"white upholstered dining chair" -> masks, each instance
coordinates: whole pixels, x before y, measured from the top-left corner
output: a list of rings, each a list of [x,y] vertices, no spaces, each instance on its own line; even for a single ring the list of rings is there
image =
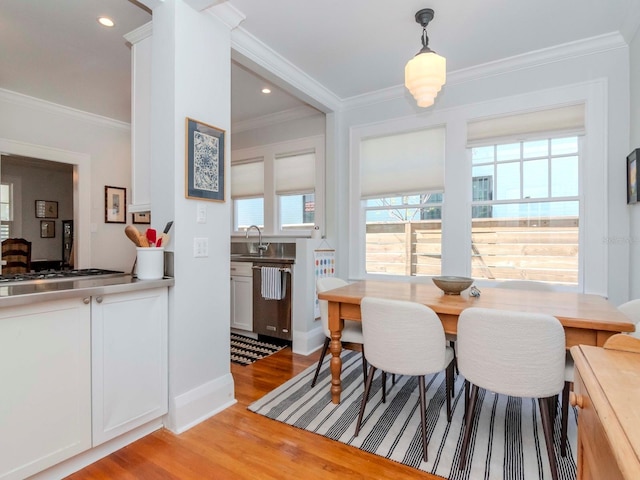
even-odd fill
[[[432,309],[420,303],[369,297],[364,297],[361,302],[361,315],[364,343],[367,353],[367,360],[370,365],[355,432],[355,437],[359,434],[373,378],[377,369],[393,374],[418,376],[420,402],[421,428],[424,461],[427,462],[425,376],[446,370],[446,390],[447,422],[451,420],[451,393],[453,389],[453,350],[445,344],[444,330],[440,319]]]
[[[459,467],[464,470],[479,387],[500,394],[538,399],[546,445],[553,479],[557,480],[558,476],[553,441],[553,428],[551,418],[551,404],[555,404],[557,396],[563,389],[565,378],[565,332],[559,320],[552,316],[538,313],[520,312],[471,307],[466,309],[460,314],[458,322],[458,365],[460,373],[465,378],[466,422]]]
[[[640,338],[640,299],[635,299],[629,301],[622,304],[617,307],[620,311],[632,320],[636,325],[636,331],[629,333],[629,335]]]
[[[366,380],[367,363],[364,353],[362,327],[361,322],[345,320],[341,337],[342,347],[346,349],[358,351],[362,353],[363,376]],[[311,385],[312,389],[315,385],[324,359],[328,351],[331,338],[331,333],[329,329],[328,316],[328,302],[320,299],[319,303],[322,326],[325,335],[325,339],[322,350]],[[317,280],[316,285],[316,290],[319,293],[334,289],[348,285],[348,282],[338,277],[322,277]]]
[[[570,389],[574,376],[573,370],[574,368],[573,360],[569,351],[566,351],[565,358],[565,381],[562,393],[561,408],[561,455],[566,457],[566,448],[568,421],[568,408]],[[504,288],[522,290],[547,291],[553,291],[554,289],[552,285],[544,282],[532,280],[507,280],[498,284],[495,288]],[[554,418],[553,412],[555,412],[555,404],[553,404],[551,415]]]

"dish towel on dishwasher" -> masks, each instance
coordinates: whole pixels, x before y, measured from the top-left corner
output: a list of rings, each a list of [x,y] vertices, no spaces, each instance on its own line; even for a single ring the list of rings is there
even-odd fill
[[[280,300],[284,298],[286,290],[283,280],[282,270],[278,267],[261,267],[261,293],[263,298],[269,300]]]

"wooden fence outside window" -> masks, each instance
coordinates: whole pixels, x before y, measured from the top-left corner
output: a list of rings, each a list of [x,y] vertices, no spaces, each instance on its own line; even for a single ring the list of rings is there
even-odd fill
[[[472,265],[471,276],[477,279],[482,278],[494,280],[526,279],[565,284],[578,284],[579,221],[577,216],[540,219],[502,219],[492,218],[474,219],[472,223],[472,255],[470,251]],[[441,274],[441,220],[427,220],[402,223],[371,223],[366,226],[366,273],[412,276],[433,276]]]

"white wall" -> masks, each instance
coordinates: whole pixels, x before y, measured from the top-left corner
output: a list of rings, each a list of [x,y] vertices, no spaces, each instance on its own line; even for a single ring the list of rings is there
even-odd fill
[[[87,214],[83,224],[76,223],[78,237],[82,240],[78,245],[87,254],[79,253],[81,268],[95,267],[130,271],[135,257],[135,248],[124,234],[124,224],[104,224],[104,186],[109,185],[130,189],[130,125],[124,123],[54,105],[7,91],[0,91],[0,149],[6,154],[7,144],[19,151],[9,153],[31,152],[27,156],[49,159],[32,153],[38,150],[57,158],[78,158],[80,162],[85,162],[90,174],[89,178],[80,178],[84,182],[82,204]]]
[[[605,139],[606,170],[605,174],[607,207],[605,212],[606,226],[603,230],[607,238],[589,240],[593,242],[606,242],[605,259],[609,271],[604,272],[608,285],[606,293],[616,305],[629,298],[628,274],[628,242],[614,240],[628,238],[629,226],[625,189],[626,179],[625,158],[628,152],[629,84],[628,49],[622,40],[613,38],[602,49],[597,46],[574,55],[566,52],[560,57],[548,57],[526,65],[520,64],[500,70],[474,75],[467,74],[451,75],[448,83],[438,97],[433,108],[419,110],[409,95],[365,106],[354,106],[336,114],[339,139],[336,163],[327,169],[335,172],[335,201],[328,209],[328,222],[334,222],[330,229],[330,239],[336,234],[339,275],[345,276],[349,258],[350,245],[349,241],[350,219],[344,206],[349,204],[349,136],[351,127],[381,122],[396,118],[419,117],[426,122],[443,110],[458,109],[463,112],[501,99],[589,81],[602,80],[606,89],[605,108],[608,114],[602,123],[608,134]],[[458,171],[462,152],[459,148],[454,157],[448,149],[446,172]],[[458,143],[464,144],[464,139],[458,139]],[[331,188],[331,178],[326,184]]]
[[[630,44],[629,56],[630,66],[630,140],[628,151],[630,152],[636,148],[640,148],[640,31],[638,31]],[[630,216],[630,233],[629,237],[630,255],[629,263],[630,265],[630,299],[640,298],[640,204],[627,206]]]

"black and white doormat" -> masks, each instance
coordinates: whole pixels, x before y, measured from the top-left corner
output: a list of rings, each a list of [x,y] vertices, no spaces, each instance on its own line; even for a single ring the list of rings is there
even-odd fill
[[[315,369],[314,365],[249,406],[250,410],[273,419],[335,440],[433,474],[452,480],[539,480],[551,478],[549,465],[539,412],[535,400],[515,398],[483,391],[478,398],[476,424],[473,429],[468,460],[465,470],[459,470],[460,454],[463,432],[463,378],[458,374],[455,384],[456,396],[452,405],[453,417],[450,425],[446,420],[444,374],[427,376],[427,397],[428,463],[422,460],[418,393],[416,377],[398,377],[395,386],[388,380],[386,404],[381,402],[381,382],[378,377],[374,380],[360,435],[355,438],[354,431],[363,391],[360,353],[343,351],[342,390],[341,404],[331,404],[329,355],[325,360],[315,389],[310,386]],[[577,424],[576,411],[573,407],[569,409],[567,457],[560,456],[560,414],[556,418],[554,441],[560,480],[574,480],[576,476],[576,452]]]
[[[281,344],[262,341],[241,335],[231,333],[231,361],[238,364],[244,365],[248,365],[279,351],[287,346],[285,343]]]

